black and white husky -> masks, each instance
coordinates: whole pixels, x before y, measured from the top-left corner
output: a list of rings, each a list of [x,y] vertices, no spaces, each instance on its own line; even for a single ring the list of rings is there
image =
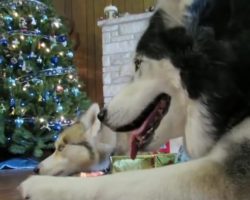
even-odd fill
[[[20,189],[23,197],[33,200],[119,200],[243,200],[250,200],[250,194],[250,0],[161,0],[151,20],[147,29],[138,44],[135,60],[136,71],[132,83],[122,90],[98,116],[102,121],[116,131],[132,131],[131,156],[135,157],[138,150],[153,150],[168,139],[184,135],[186,148],[193,160],[189,162],[156,169],[125,173],[89,179],[45,177],[33,176],[21,184]]]

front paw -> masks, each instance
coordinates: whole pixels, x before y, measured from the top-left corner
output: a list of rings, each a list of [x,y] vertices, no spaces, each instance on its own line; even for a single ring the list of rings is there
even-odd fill
[[[20,192],[23,199],[28,200],[61,200],[72,199],[72,200],[75,198],[71,198],[70,194],[71,190],[66,188],[65,181],[61,180],[60,178],[44,176],[32,176],[23,182],[22,182],[18,188]]]

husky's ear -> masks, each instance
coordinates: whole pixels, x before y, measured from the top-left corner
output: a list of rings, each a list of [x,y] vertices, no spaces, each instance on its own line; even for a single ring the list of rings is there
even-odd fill
[[[100,112],[100,108],[98,104],[97,103],[93,103],[95,104],[92,104],[86,112],[80,117],[80,121],[84,126],[86,129],[87,130],[91,128],[94,129],[91,131],[97,133],[101,127],[101,124],[97,117],[98,113]]]
[[[163,11],[166,15],[165,14],[166,25],[168,28],[172,28],[178,26],[182,26],[184,25],[184,21],[190,14],[188,10],[189,7],[193,4],[195,0],[158,0],[157,4],[156,9],[159,10]],[[200,2],[204,4],[204,1],[203,0]]]

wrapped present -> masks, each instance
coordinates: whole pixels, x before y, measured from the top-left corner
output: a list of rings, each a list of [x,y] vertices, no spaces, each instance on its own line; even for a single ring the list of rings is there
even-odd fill
[[[176,163],[176,154],[157,154],[154,159],[154,161],[155,167],[160,167]]]
[[[159,154],[142,155],[138,155],[134,160],[130,159],[130,157],[126,156],[112,156],[111,159],[111,172],[114,173],[129,171],[136,170],[147,169],[165,166],[167,165],[174,164],[176,160],[176,154],[164,154],[159,153]]]

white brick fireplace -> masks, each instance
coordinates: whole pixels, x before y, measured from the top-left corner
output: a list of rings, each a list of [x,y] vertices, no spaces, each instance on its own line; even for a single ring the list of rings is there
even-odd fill
[[[113,96],[117,94],[123,86],[130,82],[134,72],[134,66],[132,65],[134,52],[138,41],[141,35],[147,27],[149,19],[152,13],[142,13],[144,14],[129,15],[119,18],[100,21],[98,22],[98,26],[102,27],[103,55],[103,86],[104,100],[105,104],[109,102]]]

